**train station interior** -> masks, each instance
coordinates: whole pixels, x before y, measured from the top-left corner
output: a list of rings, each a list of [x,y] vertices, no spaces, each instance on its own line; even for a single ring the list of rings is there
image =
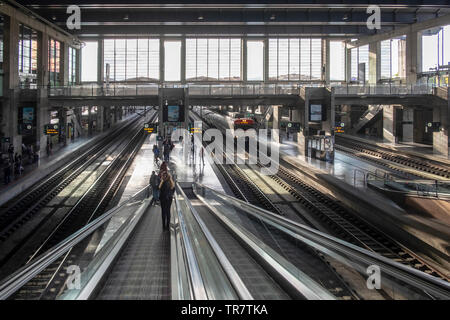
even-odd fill
[[[0,13],[0,300],[260,300],[450,300],[450,86],[450,3],[446,1],[343,1],[329,0],[217,1],[132,1],[1,0]],[[264,313],[265,307],[241,310],[247,316]],[[226,315],[242,315],[238,309],[222,307]],[[180,311],[196,315],[200,308]]]

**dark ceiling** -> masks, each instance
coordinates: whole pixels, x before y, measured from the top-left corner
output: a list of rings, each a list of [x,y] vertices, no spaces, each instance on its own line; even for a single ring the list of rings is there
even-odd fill
[[[158,0],[154,3],[136,0],[115,2],[108,0],[85,1],[61,0],[19,0],[18,2],[64,29],[68,15],[66,11],[68,5],[78,4],[81,9],[81,30],[72,33],[82,37],[88,37],[101,35],[108,36],[125,34],[226,35],[301,35],[347,37],[354,37],[364,34],[373,34],[377,32],[386,32],[416,22],[424,21],[450,13],[450,1],[363,1],[359,0],[347,1],[281,1],[277,0],[263,1],[181,1],[170,1]],[[365,24],[369,16],[366,12],[367,7],[372,4],[381,6],[382,29],[377,31],[368,29]]]

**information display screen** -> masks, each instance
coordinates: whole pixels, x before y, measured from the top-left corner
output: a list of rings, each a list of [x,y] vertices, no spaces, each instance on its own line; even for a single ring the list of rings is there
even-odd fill
[[[319,122],[323,121],[322,110],[322,105],[318,104],[311,104],[310,109],[310,121],[315,122]]]
[[[164,107],[164,112],[163,117],[164,122],[176,123],[180,122],[184,122],[184,106],[178,105],[169,105]]]
[[[44,130],[44,134],[49,135],[55,135],[59,134],[59,125],[57,124],[47,124],[49,125],[45,125]]]

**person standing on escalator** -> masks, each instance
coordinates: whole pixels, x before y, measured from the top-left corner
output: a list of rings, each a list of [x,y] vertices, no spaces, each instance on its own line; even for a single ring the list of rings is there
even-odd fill
[[[170,211],[174,193],[175,191],[175,184],[170,174],[166,172],[163,175],[163,177],[159,187],[160,191],[160,199],[162,215],[163,230],[169,230],[170,222]]]

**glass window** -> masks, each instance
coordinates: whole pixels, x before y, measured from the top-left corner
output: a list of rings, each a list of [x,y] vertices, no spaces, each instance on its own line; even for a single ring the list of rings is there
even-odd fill
[[[330,49],[330,81],[345,81],[346,77],[345,73],[346,59],[345,55],[346,51],[344,50],[346,49],[345,42],[341,41],[329,41]]]
[[[289,80],[300,80],[300,43],[299,39],[289,39]]]
[[[165,69],[165,81],[181,81],[181,41],[164,41],[164,48],[165,54],[164,58],[165,64],[164,71]]]
[[[450,64],[450,25],[442,27],[425,31],[422,37],[422,70],[426,72],[434,70],[439,66],[445,66]]]
[[[288,39],[269,39],[269,80],[288,81],[301,81],[322,80],[322,39],[298,38],[290,38]]]
[[[219,76],[219,39],[208,39],[208,80],[218,80]]]
[[[316,80],[318,81],[322,79],[322,71],[323,67],[322,62],[322,40],[320,39],[311,39],[311,80]]]
[[[77,69],[77,51],[75,48],[69,47],[69,68],[68,81],[69,85],[75,84],[77,81],[76,75]]]
[[[301,62],[301,73],[300,80],[303,81],[307,81],[311,80],[311,39],[301,39],[300,42],[300,46],[301,54],[300,58]]]
[[[53,39],[49,39],[49,63],[48,67],[49,71],[49,82],[50,86],[58,86],[60,83],[60,75],[61,59],[60,61],[61,53],[61,44],[60,42]]]
[[[186,81],[219,81],[241,80],[241,39],[235,39],[201,38],[188,38],[186,41]]]
[[[247,41],[247,81],[264,81],[264,41]]]
[[[81,69],[82,75],[82,82],[96,82],[98,73],[98,42],[96,41],[85,42],[85,46],[82,49],[81,58],[82,56],[82,71]]]
[[[37,83],[37,33],[32,29],[25,26],[21,24],[19,30],[18,57],[18,67],[20,83],[24,83],[35,84]]]
[[[114,82],[131,81],[159,81],[159,57],[160,43],[159,39],[145,38],[128,38],[126,39],[104,39],[104,46],[105,80],[106,78],[106,64],[110,64],[110,81]]]

